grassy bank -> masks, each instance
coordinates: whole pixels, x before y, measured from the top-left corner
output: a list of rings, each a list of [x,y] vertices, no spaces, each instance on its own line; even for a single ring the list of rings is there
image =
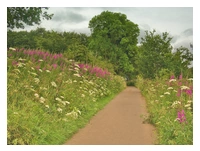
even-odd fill
[[[7,143],[10,144],[62,144],[76,132],[80,128],[84,126],[93,115],[112,99],[113,95],[114,96],[125,88],[125,82],[123,78],[112,74],[108,71],[99,67],[93,66],[86,64],[78,63],[72,60],[69,60],[61,54],[50,54],[49,52],[32,50],[17,50],[13,49],[8,51],[7,66],[7,99]]]
[[[183,78],[181,74],[180,77],[175,77],[173,76],[169,79],[157,79],[153,80],[143,79],[142,77],[138,76],[137,80],[136,85],[141,91],[147,102],[147,106],[148,108],[149,114],[146,118],[147,121],[155,125],[157,131],[158,137],[158,141],[157,139],[158,144],[167,145],[193,145],[193,83],[192,78]]]

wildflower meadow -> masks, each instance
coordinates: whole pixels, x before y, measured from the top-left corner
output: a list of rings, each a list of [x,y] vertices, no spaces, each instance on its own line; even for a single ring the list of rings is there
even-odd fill
[[[86,64],[76,62],[73,60],[69,60],[62,53],[58,54],[49,53],[48,51],[34,50],[30,50],[10,48],[7,52],[7,130],[7,144],[62,144],[74,134],[77,130],[85,125],[91,117],[107,103],[118,93],[126,87],[126,83],[122,77],[111,74],[108,70]]]
[[[178,78],[173,75],[167,80],[160,78],[154,80],[150,80],[144,79],[140,76],[138,76],[136,84],[137,86],[145,97],[147,104],[149,115],[146,115],[146,119],[149,123],[154,124],[156,128],[157,137],[158,144],[165,145],[193,145],[193,81],[192,77],[186,78],[181,74]]]

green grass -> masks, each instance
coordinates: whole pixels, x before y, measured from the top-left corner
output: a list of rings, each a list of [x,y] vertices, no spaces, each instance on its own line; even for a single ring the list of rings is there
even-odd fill
[[[24,50],[22,51],[8,51],[7,86],[7,144],[41,144],[45,145],[50,144],[62,144],[89,121],[90,118],[101,109],[117,94],[124,89],[126,85],[124,79],[121,77],[111,74],[105,76],[97,76],[97,72],[100,75],[104,73],[108,73],[98,67],[91,67],[91,71],[80,68],[77,62],[67,60],[66,58],[59,54],[49,54],[47,58],[42,58],[41,54],[48,54],[48,52],[31,51],[28,55],[29,51]]]
[[[192,93],[193,89],[192,86],[193,84],[191,79],[185,78],[179,78],[170,80],[158,79],[152,80],[144,79],[139,76],[136,83],[137,87],[141,90],[143,96],[145,97],[149,114],[148,118],[146,120],[151,124],[155,125],[157,132],[158,137],[157,142],[162,145],[193,145],[193,98]],[[184,111],[184,115],[180,116],[180,113]]]

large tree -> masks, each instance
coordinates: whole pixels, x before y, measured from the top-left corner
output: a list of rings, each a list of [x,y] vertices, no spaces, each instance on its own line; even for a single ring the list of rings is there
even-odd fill
[[[45,7],[13,7],[7,7],[7,28],[11,29],[18,28],[24,28],[24,25],[31,25],[38,24],[38,26],[41,22],[41,17],[42,19],[46,19],[48,20],[52,18],[53,14],[48,14],[46,10],[49,8]]]
[[[134,23],[127,19],[127,17],[125,14],[117,13],[107,11],[103,11],[100,15],[95,16],[91,19],[89,23],[89,27],[91,31],[91,39],[89,44],[89,48],[94,51],[95,55],[103,57],[104,59],[108,60],[115,65],[115,71],[120,74],[125,76],[129,73],[134,71],[133,70],[132,59],[135,53],[135,47],[137,43],[137,38],[139,34],[139,30],[138,25]]]
[[[136,60],[137,69],[138,73],[142,75],[145,78],[155,78],[156,75],[160,73],[158,72],[162,70],[160,69],[167,69],[169,68],[172,56],[172,48],[171,43],[172,37],[169,37],[169,33],[165,32],[161,34],[157,34],[155,30],[149,32],[147,30],[144,38],[142,38],[141,45],[138,50],[137,55],[137,62]]]
[[[174,76],[179,76],[180,74],[184,74],[184,76],[189,75],[187,76],[192,76],[192,70],[188,68],[191,64],[191,61],[193,61],[193,57],[192,53],[188,49],[184,47],[180,47],[175,50],[175,52],[171,52],[173,48],[171,44],[172,37],[169,36],[169,33],[165,32],[161,34],[157,34],[155,30],[151,31],[146,31],[146,35],[142,39],[141,45],[138,50],[137,52],[136,59],[137,57],[136,63],[136,67],[138,74],[142,75],[145,78],[150,78],[150,79],[154,78],[162,73],[162,71],[167,71],[171,72],[176,75]]]

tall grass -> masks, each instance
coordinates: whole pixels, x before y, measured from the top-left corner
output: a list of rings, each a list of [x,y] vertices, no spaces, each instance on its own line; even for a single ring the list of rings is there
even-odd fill
[[[66,58],[61,54],[51,54],[45,51],[16,49],[8,49],[7,60],[7,99],[7,144],[62,144],[68,139],[81,127],[100,109],[116,94],[125,88],[126,84],[123,78],[114,75],[99,67],[93,67],[89,65],[81,64]]]
[[[176,78],[173,76],[167,80],[162,79],[150,80],[144,79],[139,75],[137,79],[136,86],[139,88],[146,99],[149,112],[147,119],[149,122],[155,125],[157,130],[158,136],[158,144],[173,145],[184,145],[189,144],[189,145],[193,144],[193,83],[192,78],[183,78],[181,74],[180,76]]]

